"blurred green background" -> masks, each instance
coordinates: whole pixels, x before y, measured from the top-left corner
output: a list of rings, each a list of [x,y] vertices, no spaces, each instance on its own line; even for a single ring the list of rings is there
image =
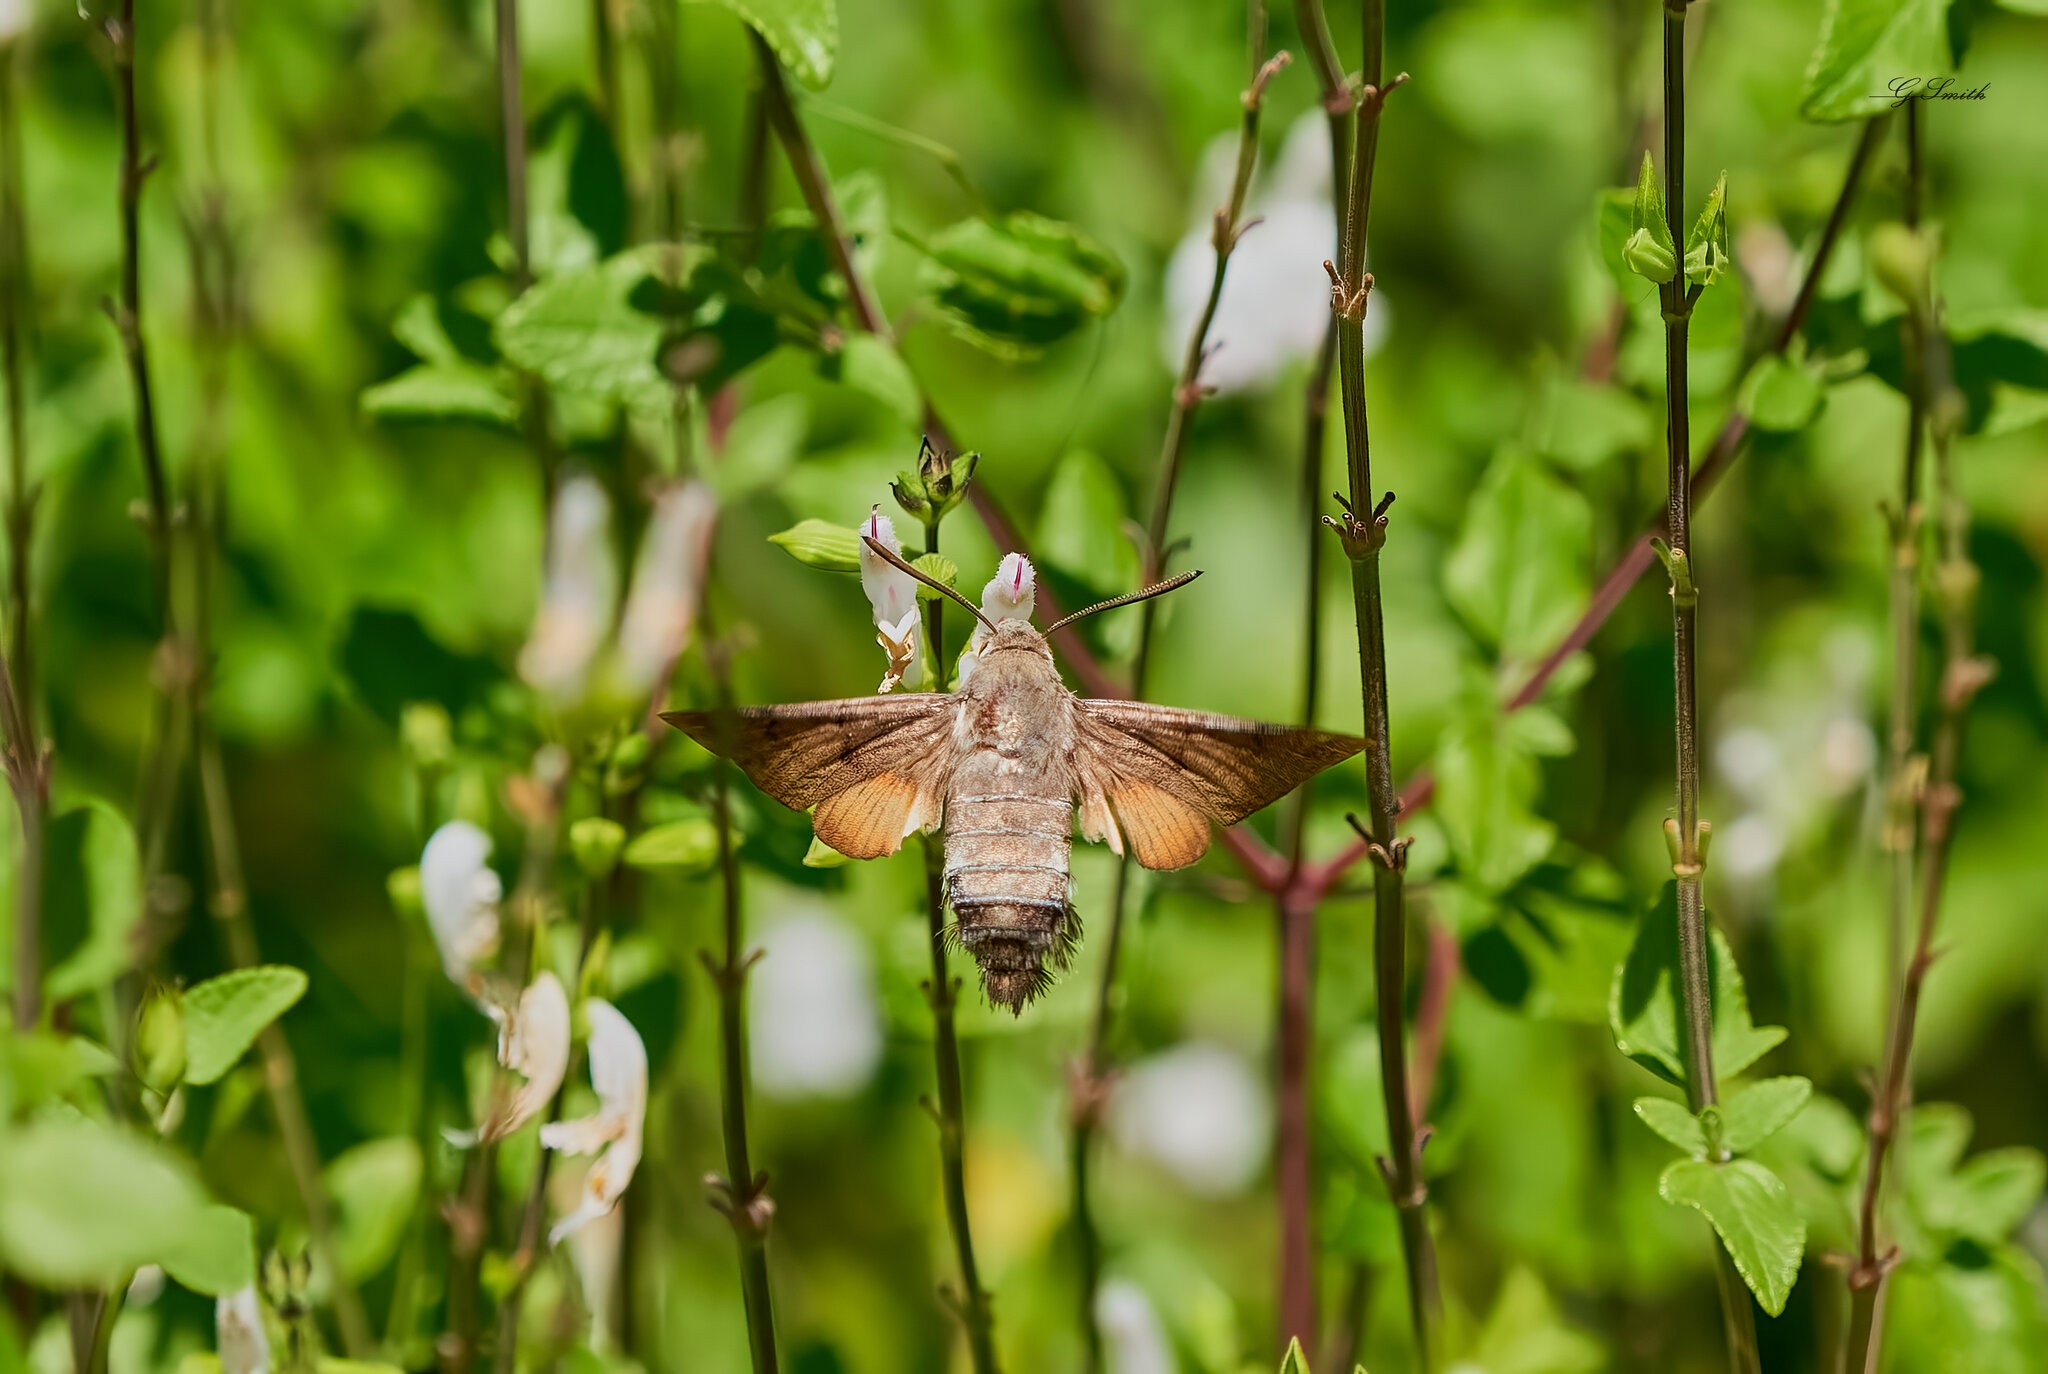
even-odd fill
[[[342,1226],[373,1322],[406,1368],[432,1368],[450,1264],[438,1203],[459,1185],[463,1156],[439,1132],[467,1125],[491,1030],[444,977],[418,914],[393,906],[388,875],[416,863],[430,824],[465,814],[491,829],[508,889],[523,835],[502,789],[563,723],[520,683],[513,665],[534,617],[546,534],[543,466],[516,426],[465,423],[366,407],[365,391],[406,371],[408,304],[439,316],[465,355],[511,297],[490,7],[442,0],[295,0],[283,5],[142,3],[137,79],[144,149],[158,158],[141,206],[144,325],[176,484],[217,420],[225,447],[213,698],[266,959],[311,975],[284,1024],[323,1155],[375,1176],[342,1189]],[[1390,5],[1389,68],[1415,74],[1386,116],[1373,218],[1375,348],[1368,370],[1376,471],[1400,495],[1385,557],[1396,776],[1433,764],[1437,802],[1412,816],[1414,906],[1463,946],[1427,1156],[1449,1301],[1473,1368],[1711,1370],[1721,1362],[1710,1236],[1655,1195],[1670,1150],[1631,1119],[1655,1080],[1617,1053],[1606,1023],[1607,984],[1667,867],[1658,824],[1670,805],[1669,628],[1656,578],[1640,584],[1540,708],[1554,729],[1516,733],[1497,708],[1662,499],[1661,337],[1653,288],[1602,263],[1596,211],[1602,189],[1629,184],[1656,103],[1655,8],[1485,1]],[[1189,312],[1166,265],[1183,239],[1205,236],[1245,80],[1244,12],[1220,1],[841,0],[829,87],[799,94],[808,127],[842,196],[860,205],[865,254],[910,372],[1028,535],[1046,576],[1102,595],[1138,574],[1121,522],[1143,520]],[[1767,1368],[1818,1369],[1840,1322],[1862,1076],[1879,1052],[1884,936],[1882,716],[1888,694],[1887,549],[1906,405],[1882,374],[1898,308],[1872,279],[1863,233],[1899,216],[1901,141],[1888,137],[1827,278],[1801,351],[1818,386],[1789,419],[1761,422],[1728,479],[1702,507],[1704,811],[1717,825],[1709,897],[1760,1022],[1790,1038],[1764,1065],[1810,1076],[1830,1103],[1811,1108],[1780,1149],[1808,1217],[1807,1262],[1786,1314],[1763,1324]],[[1925,108],[1928,217],[1941,226],[1947,308],[1996,345],[1959,351],[1959,379],[1979,402],[1957,450],[1974,521],[1979,637],[1999,669],[1967,736],[1966,799],[1917,1055],[1917,1096],[1974,1118],[1971,1151],[2048,1142],[2048,31],[2027,15],[1971,5],[1963,77],[1988,97]],[[917,989],[927,964],[920,859],[808,869],[801,819],[746,788],[739,797],[749,938],[768,949],[751,999],[754,1154],[775,1192],[770,1254],[786,1366],[804,1373],[964,1369],[955,1326],[933,1294],[952,1273],[934,1147],[928,1013]],[[31,289],[26,311],[28,464],[42,490],[29,552],[39,653],[31,690],[54,750],[57,811],[98,799],[132,813],[157,647],[148,546],[128,509],[144,492],[115,330],[119,148],[99,22],[104,1],[40,5],[14,45]],[[1199,869],[1149,882],[1126,947],[1115,1057],[1125,1065],[1096,1178],[1113,1370],[1270,1369],[1277,1358],[1271,1173],[1275,928],[1270,907],[1219,849]],[[1152,695],[1169,703],[1291,721],[1302,698],[1302,391],[1330,252],[1313,73],[1301,61],[1273,82],[1251,208],[1267,217],[1240,249],[1261,289],[1227,302],[1217,367],[1244,368],[1195,419],[1172,528],[1207,576],[1162,608]],[[699,1181],[721,1167],[715,1005],[696,950],[717,941],[719,882],[710,871],[637,874],[612,909],[611,993],[648,1040],[654,1084],[645,1158],[624,1203],[614,1341],[585,1350],[577,1277],[563,1259],[544,1261],[527,1307],[533,1367],[737,1370],[747,1363],[732,1240]],[[856,582],[803,566],[766,540],[804,517],[853,525],[914,459],[921,426],[888,385],[856,384],[801,343],[776,347],[690,421],[724,475],[709,610],[745,703],[855,695],[871,690],[880,659]],[[743,225],[749,99],[756,85],[742,22],[722,7],[603,0],[617,43],[618,106],[599,123],[592,15],[584,5],[522,4],[525,106],[534,128],[535,263],[543,279],[663,225],[651,73],[677,62],[679,206],[687,237],[714,246]],[[1736,272],[1694,322],[1694,437],[1703,443],[1742,396],[1834,197],[1858,130],[1800,118],[1823,7],[1797,0],[1715,0],[1695,7],[1689,145],[1695,199],[1725,166]],[[1001,1349],[1015,1370],[1079,1367],[1065,1156],[1068,1064],[1082,1050],[1114,860],[1083,846],[1074,864],[1083,921],[1097,921],[1074,969],[1020,1020],[964,1010],[968,1175]],[[1398,1248],[1371,1157],[1384,1147],[1371,1019],[1370,907],[1362,868],[1316,914],[1314,1144],[1322,1300],[1331,1317],[1362,1261],[1372,1370],[1408,1368]],[[1030,209],[1077,226],[1123,264],[1120,303],[1024,358],[995,357],[951,329],[925,290],[925,247],[979,207],[930,152],[862,121],[937,140],[996,212]],[[1925,1218],[1893,1291],[1890,1369],[2036,1371],[2048,1367],[2048,1212],[2021,1207],[2017,1235],[1955,1239]],[[219,1087],[194,1091],[173,1136],[219,1197],[287,1250],[304,1236],[252,1058]],[[207,880],[197,784],[182,785],[164,883],[138,928],[120,933],[137,971],[116,998],[79,1000],[67,1023],[116,1042],[140,990],[226,966],[220,933],[193,895]],[[213,1345],[209,1305],[175,1285],[129,1301],[114,1341],[115,1369],[169,1368]],[[209,411],[190,230],[214,193],[238,268],[238,325]],[[623,538],[645,476],[673,467],[672,450],[622,442],[596,403],[558,421],[564,469],[595,473],[618,498]],[[1344,568],[1324,558],[1319,724],[1357,730],[1357,670]],[[704,815],[707,758],[662,744],[637,823]],[[1343,847],[1363,778],[1340,768],[1314,794],[1311,853]],[[454,724],[446,765],[424,771],[399,722],[408,703],[442,706]],[[964,510],[945,526],[971,595],[1002,553]],[[62,1309],[45,1302],[15,1335],[66,1368]],[[770,155],[771,222],[807,223],[780,155]],[[1104,618],[1092,641],[1121,672],[1136,617]],[[505,1197],[523,1196],[531,1134],[501,1153]],[[675,703],[705,705],[711,680],[693,652]],[[1274,46],[1301,52],[1291,9],[1272,15]],[[615,147],[624,198],[591,200]],[[1333,425],[1322,487],[1341,484],[1342,436]],[[1354,59],[1357,16],[1332,16],[1338,51]]]

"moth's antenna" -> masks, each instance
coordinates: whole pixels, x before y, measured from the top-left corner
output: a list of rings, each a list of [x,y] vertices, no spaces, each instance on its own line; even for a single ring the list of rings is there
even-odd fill
[[[862,535],[862,541],[866,548],[918,581],[951,598],[971,613],[993,633],[995,626],[978,606],[957,590],[934,579],[870,536]]]
[[[1201,570],[1193,570],[1149,587],[1095,604],[1061,618],[1046,631],[1047,637],[1075,622],[1093,614],[1158,597],[1185,585],[1201,575]]]

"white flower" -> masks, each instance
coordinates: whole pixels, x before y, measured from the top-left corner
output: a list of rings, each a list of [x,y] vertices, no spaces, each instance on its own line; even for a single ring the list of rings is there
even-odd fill
[[[585,1005],[591,1028],[588,1049],[592,1085],[599,1097],[599,1111],[585,1118],[542,1126],[541,1145],[570,1155],[602,1152],[586,1173],[580,1206],[550,1229],[550,1244],[557,1243],[591,1220],[611,1212],[629,1184],[641,1156],[648,1087],[648,1068],[644,1042],[628,1020],[607,1001],[592,999]]]
[[[786,918],[768,929],[760,940],[764,955],[750,981],[750,1062],[754,1086],[771,1097],[845,1097],[861,1089],[875,1073],[883,1051],[882,1021],[875,994],[872,969],[865,947],[836,919],[820,912]]]
[[[1214,1044],[1186,1043],[1137,1064],[1116,1087],[1111,1103],[1110,1126],[1123,1149],[1151,1158],[1195,1192],[1212,1197],[1239,1193],[1255,1179],[1265,1160],[1269,1144],[1268,1104],[1257,1076],[1239,1053]]]
[[[1330,323],[1330,283],[1322,263],[1337,256],[1337,224],[1330,191],[1330,161],[1327,119],[1317,111],[1301,118],[1290,132],[1275,166],[1255,177],[1244,218],[1261,221],[1244,233],[1232,254],[1207,342],[1213,353],[1202,366],[1201,382],[1225,393],[1269,388],[1290,364],[1315,354]],[[1191,226],[1171,257],[1165,275],[1161,348],[1168,367],[1178,372],[1212,284],[1215,260],[1212,238],[1214,213],[1227,201],[1235,169],[1237,135],[1220,137],[1205,154]],[[1384,298],[1375,288],[1366,320],[1366,351],[1373,352],[1385,334]]]
[[[614,1351],[618,1342],[613,1326],[624,1235],[624,1216],[615,1209],[586,1221],[565,1238],[572,1266],[576,1272],[591,1325],[588,1340],[592,1351],[602,1355]]]
[[[566,995],[555,974],[543,970],[521,996],[515,1009],[487,1005],[485,1009],[499,1028],[498,1058],[500,1065],[525,1079],[508,1100],[496,1105],[476,1136],[486,1142],[509,1136],[544,1109],[559,1089],[567,1071],[571,1044],[571,1020]]]
[[[1109,1356],[1107,1367],[1114,1374],[1174,1374],[1178,1367],[1170,1341],[1149,1296],[1136,1284],[1127,1279],[1117,1278],[1106,1281],[1097,1292],[1094,1317]]]
[[[531,686],[557,699],[573,698],[582,690],[591,665],[611,630],[617,594],[617,570],[610,538],[610,504],[602,487],[592,478],[578,476],[565,481],[557,494],[551,518],[546,572],[540,602],[528,641],[519,658],[519,672]]]
[[[872,608],[879,643],[888,655],[889,667],[877,690],[885,694],[915,674],[918,660],[918,610],[916,579],[873,552],[863,543],[859,551],[861,581]],[[900,556],[901,546],[889,518],[881,515],[877,504],[861,527],[861,534]]]
[[[652,692],[686,646],[698,608],[717,507],[713,493],[703,482],[689,481],[669,486],[658,496],[638,554],[618,636],[618,660],[622,685],[639,696]]]
[[[0,0],[0,47],[11,43],[29,29],[32,18],[31,7],[28,0]]]
[[[466,820],[443,823],[430,837],[422,853],[419,869],[422,901],[448,977],[466,991],[474,993],[478,983],[471,964],[495,951],[498,939],[498,904],[503,892],[500,878],[486,865],[493,845],[488,833]]]
[[[218,1352],[222,1374],[268,1374],[271,1368],[269,1343],[263,1320],[261,1304],[254,1286],[249,1286],[218,1298],[216,1305],[216,1332]]]
[[[980,608],[989,621],[1030,620],[1035,606],[1035,571],[1029,560],[1015,552],[1003,556],[996,575],[983,589]],[[991,630],[978,621],[958,662],[957,677],[961,685],[967,682],[991,636]]]

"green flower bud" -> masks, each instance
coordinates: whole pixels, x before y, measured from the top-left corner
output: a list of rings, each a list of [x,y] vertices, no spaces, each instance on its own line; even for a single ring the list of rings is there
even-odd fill
[[[406,866],[391,871],[387,877],[387,893],[393,907],[399,914],[408,918],[426,919],[420,873],[417,866]]]
[[[1868,245],[1873,274],[1883,287],[1909,307],[1916,308],[1930,298],[1934,246],[1929,236],[1899,222],[1878,225],[1869,235]]]
[[[452,726],[447,711],[436,702],[410,702],[402,708],[400,723],[400,736],[402,744],[412,763],[419,768],[432,769],[445,766],[452,756]]]
[[[606,794],[612,796],[620,795],[637,785],[649,759],[651,746],[647,736],[642,730],[634,729],[623,735],[612,749],[604,765],[603,788]]]
[[[579,867],[586,876],[594,880],[606,877],[615,866],[626,839],[626,830],[619,823],[603,817],[587,817],[574,822],[569,828],[569,847]]]
[[[861,547],[858,531],[817,519],[806,519],[789,529],[768,537],[771,542],[777,544],[807,566],[833,572],[858,573],[860,566],[859,556]]]
[[[134,1046],[137,1073],[148,1086],[159,1093],[168,1093],[182,1078],[186,1062],[186,1035],[180,994],[175,988],[160,986],[150,994],[138,1014]]]
[[[1671,281],[1677,271],[1674,253],[1645,227],[1634,231],[1624,245],[1623,258],[1625,265],[1636,274],[1660,285]]]

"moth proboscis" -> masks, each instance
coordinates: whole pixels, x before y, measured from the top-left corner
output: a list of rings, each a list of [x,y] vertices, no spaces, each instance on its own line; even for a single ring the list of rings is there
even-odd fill
[[[672,712],[662,716],[706,747],[733,760],[768,796],[795,809],[812,809],[816,837],[851,858],[893,854],[910,834],[944,827],[944,891],[959,942],[977,960],[987,998],[1018,1013],[1066,966],[1079,935],[1069,865],[1076,809],[1081,833],[1153,870],[1193,865],[1209,848],[1212,824],[1232,825],[1367,746],[1363,738],[1126,700],[1079,698],[1063,684],[1047,636],[1082,616],[1171,590],[1195,576],[1189,575],[1074,613],[1043,633],[1022,619],[988,620],[972,602],[940,586],[978,616],[990,634],[971,676],[954,692],[901,693],[716,712]],[[931,581],[870,539],[868,546],[927,583]]]

